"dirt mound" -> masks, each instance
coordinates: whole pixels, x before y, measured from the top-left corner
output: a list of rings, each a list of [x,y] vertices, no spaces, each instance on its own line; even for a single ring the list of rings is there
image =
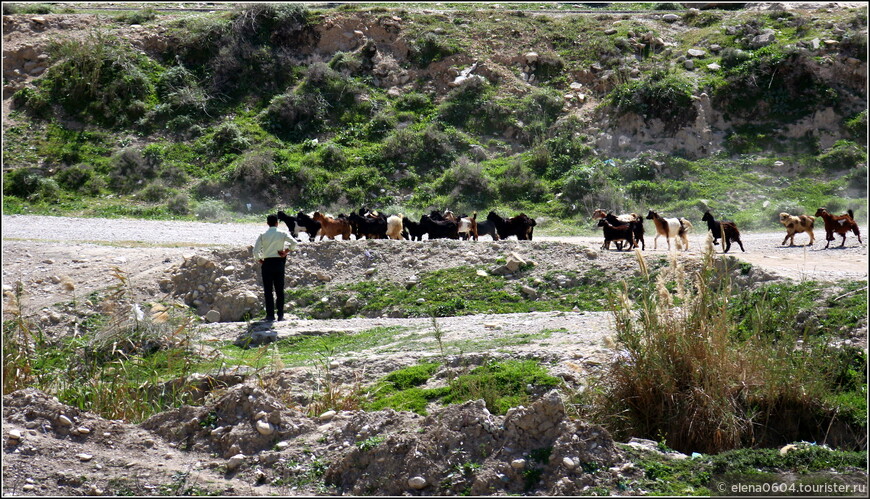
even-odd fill
[[[228,389],[215,403],[197,407],[187,406],[155,415],[142,423],[142,427],[153,431],[169,441],[177,443],[185,449],[206,452],[215,452],[227,459],[238,454],[250,455],[272,448],[276,442],[294,437],[302,433],[314,430],[314,425],[298,411],[291,410],[263,391],[248,385],[238,385]]]
[[[324,479],[344,493],[355,495],[400,495],[416,490],[423,494],[471,495],[512,494],[533,491],[543,494],[575,494],[594,481],[584,475],[591,469],[597,470],[612,466],[620,457],[607,430],[568,419],[558,393],[551,392],[527,408],[513,408],[505,417],[489,414],[482,400],[449,407],[423,420],[417,428],[407,428],[399,433],[394,433],[372,446],[358,445],[328,469]]]

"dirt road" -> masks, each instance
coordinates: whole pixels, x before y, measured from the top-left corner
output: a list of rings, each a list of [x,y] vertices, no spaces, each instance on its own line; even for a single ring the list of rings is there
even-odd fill
[[[33,291],[33,307],[42,307],[66,298],[55,281],[67,277],[76,283],[76,291],[81,295],[106,286],[113,267],[119,267],[128,272],[144,293],[156,293],[156,286],[152,285],[166,269],[181,262],[183,256],[206,248],[249,246],[265,228],[265,224],[214,223],[11,215],[2,217],[3,261],[3,284],[8,287],[19,281]],[[744,232],[742,239],[747,252],[741,252],[735,245],[729,254],[777,275],[797,280],[867,279],[868,262],[866,241],[859,244],[854,235],[848,234],[845,248],[839,248],[839,237],[825,250],[824,230],[820,227],[816,232],[817,240],[814,246],[785,247],[780,245],[785,232]],[[534,242],[556,241],[600,248],[601,236],[582,236],[570,237],[537,235]],[[690,237],[689,256],[701,256],[705,235],[698,227]],[[653,249],[655,237],[647,233],[645,255],[668,254],[667,245],[660,237],[657,249]],[[808,236],[801,234],[795,239],[804,245],[808,240]],[[301,248],[315,243],[305,241],[300,243]],[[866,238],[867,226],[860,229]],[[468,247],[473,248],[475,243],[468,241]]]

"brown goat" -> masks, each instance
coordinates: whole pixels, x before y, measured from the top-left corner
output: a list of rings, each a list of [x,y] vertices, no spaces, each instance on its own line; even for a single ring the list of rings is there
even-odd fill
[[[780,219],[780,223],[784,225],[787,231],[787,235],[786,236],[781,244],[785,245],[786,241],[791,239],[790,246],[794,246],[794,236],[798,233],[807,232],[810,238],[808,245],[813,245],[815,237],[813,231],[815,217],[806,215],[794,216],[784,212],[779,214]]]
[[[321,241],[325,237],[329,237],[330,239],[334,239],[341,234],[343,240],[349,240],[352,232],[352,228],[349,222],[341,217],[337,219],[324,215],[319,212],[315,212],[312,216],[313,220],[320,222],[321,226]]]
[[[853,210],[847,210],[847,214],[839,215],[832,215],[827,212],[825,208],[819,208],[815,214],[816,217],[820,216],[824,219],[827,243],[824,249],[827,249],[831,241],[834,240],[834,231],[842,236],[842,242],[840,247],[844,247],[847,232],[852,231],[857,236],[860,244],[861,240],[859,229],[853,218]]]

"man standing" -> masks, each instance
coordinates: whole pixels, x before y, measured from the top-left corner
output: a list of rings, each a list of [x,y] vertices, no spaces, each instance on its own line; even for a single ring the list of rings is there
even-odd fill
[[[277,299],[277,320],[282,322],[284,309],[284,277],[286,258],[287,254],[296,247],[296,241],[288,233],[278,230],[278,217],[271,213],[267,217],[268,230],[258,237],[253,248],[253,256],[262,266],[262,277],[265,297],[266,313],[266,321],[275,321],[275,299],[273,295],[273,289]],[[285,249],[284,245],[285,241],[291,243],[290,248]]]

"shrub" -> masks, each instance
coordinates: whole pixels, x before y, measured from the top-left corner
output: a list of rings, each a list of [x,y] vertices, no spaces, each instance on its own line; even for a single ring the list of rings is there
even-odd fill
[[[540,122],[544,128],[549,128],[555,121],[561,113],[564,105],[564,101],[561,92],[555,89],[549,88],[535,88],[530,92],[520,101],[517,113],[519,119],[528,124],[536,122]]]
[[[162,201],[175,192],[160,181],[150,183],[140,191],[137,195],[138,198],[144,201],[154,203]]]
[[[190,179],[183,168],[177,165],[165,165],[160,171],[158,175],[167,185],[179,187],[185,184]]]
[[[352,53],[338,51],[333,55],[328,64],[329,68],[347,75],[356,74],[362,66],[362,62],[357,56]]]
[[[64,168],[57,173],[55,178],[60,186],[69,191],[77,192],[81,191],[90,180],[94,177],[94,173],[93,169],[85,165],[79,165],[71,166]]]
[[[230,217],[224,202],[214,199],[206,199],[198,204],[196,208],[196,217],[203,220],[218,221],[226,220]]]
[[[179,215],[184,215],[188,214],[190,210],[189,203],[189,196],[183,192],[175,194],[167,203],[167,207],[170,212]]]
[[[36,191],[38,187],[38,181],[41,175],[38,171],[25,168],[19,168],[11,171],[3,175],[3,194],[9,196],[14,196],[22,198],[26,198]]]
[[[432,63],[459,52],[459,47],[447,37],[441,36],[431,32],[427,32],[416,38],[409,48],[409,59],[417,66],[423,68]]]
[[[328,103],[319,93],[288,93],[276,96],[272,99],[267,107],[260,115],[260,120],[264,127],[270,130],[280,137],[288,139],[298,139],[315,133],[323,127],[327,113]]]
[[[249,203],[260,209],[268,209],[280,201],[281,184],[278,178],[274,173],[274,156],[271,150],[255,150],[245,154],[233,171],[227,174],[227,181],[234,195],[234,200],[240,208]]]
[[[592,147],[585,143],[582,137],[572,135],[561,135],[552,137],[544,141],[543,147],[547,153],[546,156],[547,161],[544,165],[540,165],[536,170],[541,171],[545,178],[553,180],[563,177],[574,165],[592,155],[593,152]],[[544,166],[544,170],[539,170],[540,166]]]
[[[432,106],[432,98],[426,94],[414,91],[403,94],[395,101],[395,108],[400,111],[411,111],[419,113],[423,113],[429,110]]]
[[[738,48],[732,47],[725,47],[720,53],[720,58],[721,66],[725,69],[729,69],[734,68],[742,64],[751,59],[751,55],[748,53]]]
[[[684,78],[675,74],[662,71],[656,71],[641,80],[618,85],[606,98],[606,102],[614,108],[618,114],[622,115],[630,112],[639,115],[647,122],[653,119],[659,119],[664,122],[667,128],[672,131],[691,122],[696,117],[696,111],[693,105],[692,95],[692,84]]]
[[[490,180],[486,175],[480,165],[473,163],[465,157],[460,157],[451,167],[446,170],[442,176],[436,183],[436,192],[449,195],[449,205],[458,210],[462,210],[468,207],[484,206],[492,202],[495,192]]]
[[[213,156],[219,156],[228,153],[240,154],[250,147],[251,143],[244,135],[237,125],[232,122],[223,122],[215,128],[211,142]]]
[[[50,178],[38,178],[35,191],[28,196],[28,200],[33,201],[53,202],[59,198],[61,192],[61,188],[55,180]]]
[[[157,18],[157,12],[151,7],[146,7],[144,8],[132,13],[124,13],[115,18],[120,22],[132,25],[133,24],[144,24]]]
[[[110,160],[109,187],[119,193],[129,193],[143,185],[145,181],[155,178],[160,159],[152,155],[145,156],[138,148],[126,148],[115,154]]]
[[[845,126],[854,141],[860,143],[867,143],[867,111],[863,110],[847,120],[846,119]]]
[[[724,80],[714,88],[711,98],[713,105],[736,117],[755,119],[759,115],[775,121],[790,122],[804,117],[817,108],[836,105],[840,98],[837,92],[818,77],[812,68],[816,65],[807,54],[795,48],[783,49],[775,44],[753,51],[747,60],[725,70]]]
[[[825,346],[804,339],[802,348],[796,348],[798,335],[786,330],[777,342],[752,333],[746,340],[735,340],[736,323],[727,310],[731,293],[730,268],[724,261],[715,262],[711,250],[705,254],[700,271],[688,273],[673,257],[670,267],[654,277],[646,271],[646,263],[638,251],[642,281],[631,286],[639,291],[632,295],[626,282],[622,291],[612,296],[611,303],[622,357],[611,364],[603,379],[607,380],[602,402],[606,419],[617,437],[638,436],[664,440],[667,446],[683,452],[715,453],[753,443],[757,445],[767,439],[775,445],[781,437],[764,432],[792,411],[796,414],[819,414],[827,375]],[[761,306],[761,314],[771,311],[770,306]]]
[[[456,136],[455,131],[450,135],[433,124],[421,131],[417,132],[407,129],[397,130],[385,139],[380,153],[382,160],[395,164],[405,163],[412,166],[419,173],[424,173],[437,168],[445,168],[456,158],[457,148],[454,144],[459,142],[460,138]]]
[[[500,198],[504,200],[526,200],[534,202],[541,201],[547,193],[546,187],[518,157],[509,166],[506,170],[494,183]]]
[[[2,5],[3,15],[28,14],[37,14],[42,15],[55,13],[52,6],[48,4],[36,3],[10,3],[4,2]]]
[[[378,140],[380,139],[389,132],[395,129],[398,123],[397,117],[392,113],[385,111],[380,111],[364,126],[364,135],[370,140]]]
[[[564,62],[558,54],[550,52],[545,52],[540,54],[536,65],[535,74],[537,81],[546,82],[561,75],[564,68]]]
[[[839,48],[842,53],[849,56],[854,57],[865,63],[867,62],[867,55],[868,49],[866,32],[856,31],[844,36],[840,44]]]
[[[39,118],[47,118],[51,110],[51,102],[47,93],[30,87],[26,87],[13,94],[13,105],[17,108],[21,108],[25,110],[33,116]]]
[[[866,165],[867,161],[867,155],[866,150],[857,144],[851,141],[839,140],[828,150],[816,157],[815,162],[824,170],[830,172],[839,172],[851,169],[863,164]]]
[[[96,121],[103,124],[110,125],[130,123],[142,115],[144,111],[143,105],[138,102],[147,102],[155,89],[146,73],[148,66],[154,64],[145,56],[137,53],[115,40],[100,34],[91,34],[85,41],[67,41],[51,44],[50,50],[55,62],[50,66],[40,84],[40,90],[48,92],[51,100],[60,104],[66,112],[73,114],[86,121]]]
[[[463,126],[472,117],[478,113],[483,103],[491,95],[491,90],[485,81],[480,78],[470,78],[465,80],[458,86],[449,92],[438,107],[438,117],[447,123],[457,126]]]

